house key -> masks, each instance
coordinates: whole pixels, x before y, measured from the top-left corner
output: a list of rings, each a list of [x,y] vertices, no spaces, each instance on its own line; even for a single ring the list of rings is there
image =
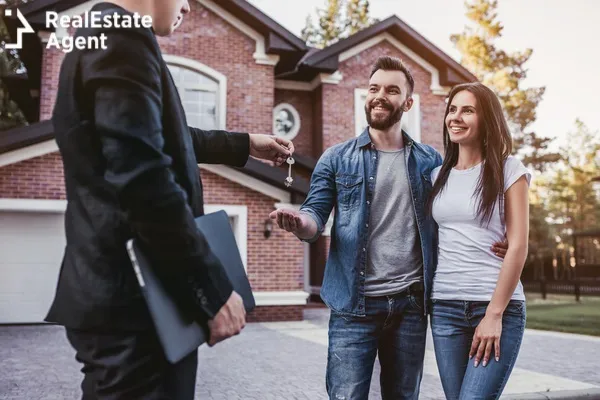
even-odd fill
[[[292,166],[295,162],[294,158],[292,157],[288,157],[286,161],[287,162],[289,166],[288,171],[288,176],[285,180],[285,186],[287,187],[291,187],[293,180],[291,170],[292,170]]]

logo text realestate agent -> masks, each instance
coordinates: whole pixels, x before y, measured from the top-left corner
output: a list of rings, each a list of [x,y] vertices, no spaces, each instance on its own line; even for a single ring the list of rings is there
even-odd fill
[[[102,15],[100,11],[86,12],[82,15],[72,16],[65,15],[59,16],[59,14],[51,11],[46,13],[46,28],[54,28],[55,32],[51,33],[46,48],[55,48],[67,53],[76,49],[80,50],[107,49],[106,39],[107,41],[107,36],[103,33],[98,36],[88,37],[80,37],[74,38],[68,34],[70,29],[85,28],[143,28],[152,28],[152,20],[151,16],[141,16],[137,13],[132,15],[121,15],[116,13],[112,14]]]

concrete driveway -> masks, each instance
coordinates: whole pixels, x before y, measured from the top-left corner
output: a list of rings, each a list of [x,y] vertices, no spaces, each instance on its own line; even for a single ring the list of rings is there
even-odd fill
[[[197,399],[225,400],[250,399],[262,400],[301,399],[311,400],[327,399],[324,382],[327,348],[327,325],[328,311],[324,309],[309,309],[305,312],[306,320],[301,322],[249,324],[242,334],[212,348],[202,347],[199,353],[200,363],[198,372]],[[46,325],[28,326],[0,326],[0,399],[12,400],[61,399],[80,399],[79,384],[82,376],[61,327]],[[506,388],[504,398],[542,398],[535,392],[557,393],[568,390],[573,396],[595,393],[600,397],[600,338],[542,332],[527,330],[515,371]],[[425,363],[425,373],[421,389],[421,399],[444,399],[436,367],[431,340],[429,337]],[[381,399],[379,392],[378,367],[376,362],[370,398]]]

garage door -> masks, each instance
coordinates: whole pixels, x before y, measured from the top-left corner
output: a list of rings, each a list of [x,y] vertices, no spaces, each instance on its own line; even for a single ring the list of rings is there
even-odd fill
[[[35,323],[42,322],[48,310],[54,295],[65,244],[64,231],[64,214],[56,212],[36,212],[0,211],[0,323]]]

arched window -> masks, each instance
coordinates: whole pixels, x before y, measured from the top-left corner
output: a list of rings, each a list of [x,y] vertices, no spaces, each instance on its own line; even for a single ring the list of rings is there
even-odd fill
[[[172,75],[184,108],[188,125],[194,127],[207,130],[216,129],[225,129],[226,87],[226,80],[225,76],[196,61],[176,56],[165,55],[164,58]]]

